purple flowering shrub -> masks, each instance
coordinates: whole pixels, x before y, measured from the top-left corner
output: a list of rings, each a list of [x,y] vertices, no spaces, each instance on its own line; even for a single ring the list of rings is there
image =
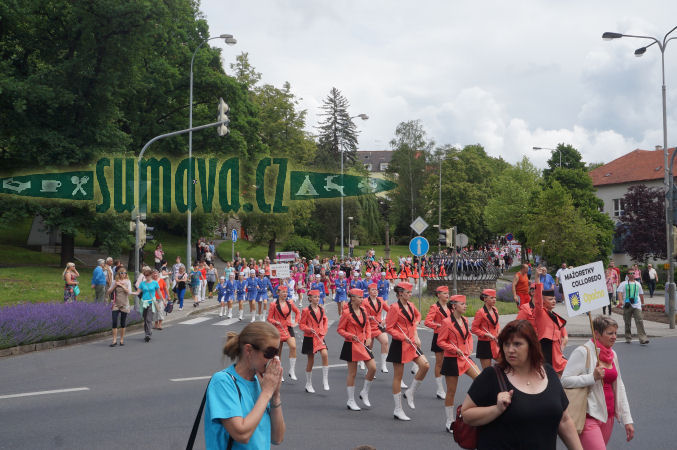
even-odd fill
[[[111,329],[111,304],[99,303],[75,302],[73,303],[27,303],[4,307],[0,308],[0,348],[7,348],[15,346],[88,335],[94,333]],[[132,310],[128,315],[127,324],[137,323],[143,319],[137,311]]]

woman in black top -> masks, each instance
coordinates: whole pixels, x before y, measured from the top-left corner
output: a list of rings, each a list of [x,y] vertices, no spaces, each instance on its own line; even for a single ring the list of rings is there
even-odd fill
[[[498,337],[499,351],[498,371],[489,366],[474,380],[463,403],[462,412],[465,423],[479,427],[477,449],[555,449],[558,434],[569,449],[582,449],[573,421],[566,412],[568,401],[557,375],[550,365],[543,365],[543,358],[535,331],[528,321],[516,320],[507,324]],[[508,391],[501,392],[497,376],[505,377]]]

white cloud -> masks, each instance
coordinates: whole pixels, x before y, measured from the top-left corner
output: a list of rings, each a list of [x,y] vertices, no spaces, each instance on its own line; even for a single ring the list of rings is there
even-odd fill
[[[317,123],[318,108],[332,86],[341,90],[351,103],[351,114],[367,113],[371,119],[357,122],[362,150],[386,148],[399,122],[420,118],[429,135],[438,144],[482,144],[489,153],[515,163],[525,154],[542,167],[549,154],[530,150],[534,146],[553,147],[562,141],[578,148],[586,161],[608,161],[638,147],[650,149],[662,142],[659,51],[654,45],[643,58],[634,58],[632,52],[644,41],[626,38],[607,43],[600,38],[603,31],[661,35],[673,27],[677,3],[618,0],[551,2],[528,0],[515,3],[492,0],[477,3],[430,0],[422,4],[402,1],[257,0],[229,3],[226,8],[219,0],[201,1],[213,34],[230,31],[238,38],[238,46],[224,49],[226,63],[241,51],[249,52],[251,62],[263,75],[263,82],[279,85],[288,80],[308,111],[309,129]],[[669,124],[669,134],[677,137],[677,99],[677,57],[666,57]],[[677,55],[677,48],[668,47],[666,54]]]

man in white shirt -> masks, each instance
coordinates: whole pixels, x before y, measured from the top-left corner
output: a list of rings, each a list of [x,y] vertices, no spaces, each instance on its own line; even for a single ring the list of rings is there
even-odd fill
[[[617,289],[619,302],[619,306],[623,308],[623,315],[625,326],[625,337],[626,343],[631,343],[631,319],[634,318],[638,336],[641,344],[648,344],[649,340],[644,330],[642,314],[642,305],[644,302],[644,296],[641,284],[635,280],[635,276],[634,271],[630,270],[627,275],[628,279],[620,284]]]

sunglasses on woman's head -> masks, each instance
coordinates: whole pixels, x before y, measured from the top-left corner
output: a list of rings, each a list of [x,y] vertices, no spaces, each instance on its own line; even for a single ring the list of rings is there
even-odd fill
[[[251,346],[255,349],[259,351],[262,351],[264,358],[269,359],[271,359],[278,355],[279,351],[280,350],[276,347],[270,346],[272,347],[267,347],[266,349],[262,350],[256,345],[255,344],[251,344]]]

